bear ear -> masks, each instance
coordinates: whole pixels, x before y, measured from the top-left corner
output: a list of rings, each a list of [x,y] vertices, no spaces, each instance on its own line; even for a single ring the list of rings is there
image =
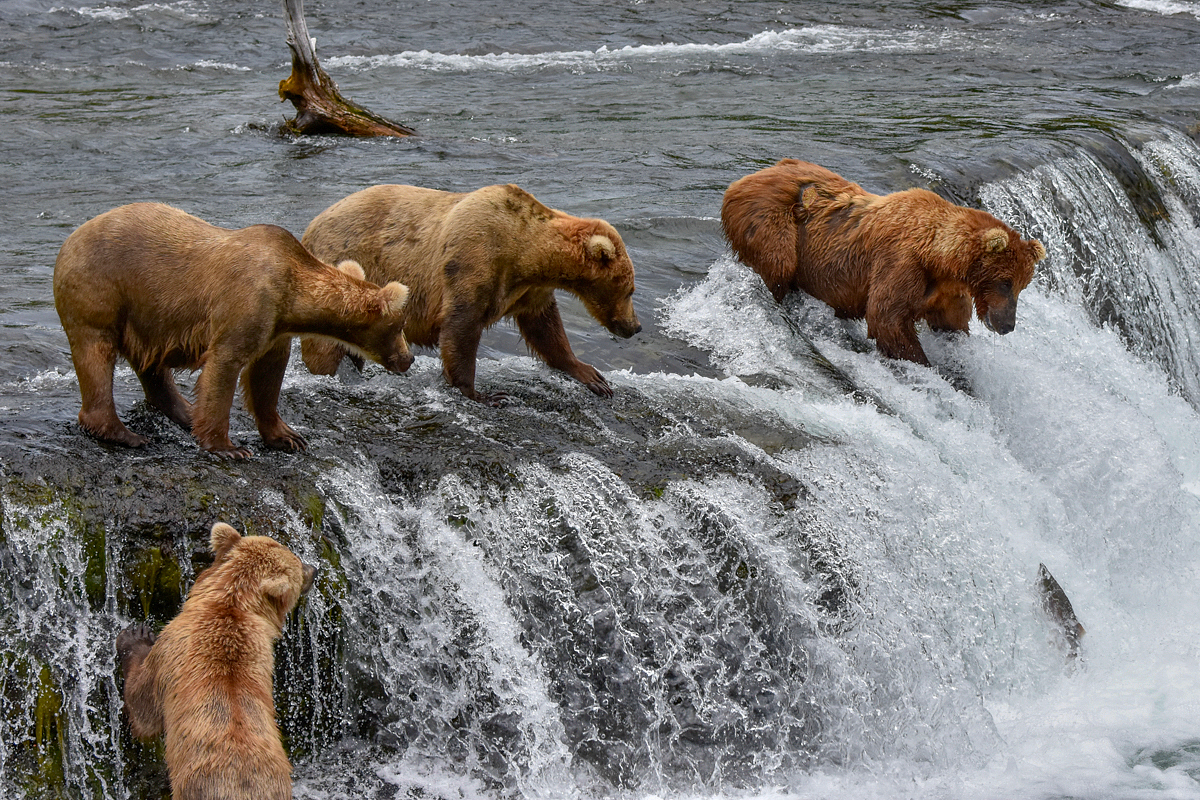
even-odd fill
[[[336,268],[340,271],[359,280],[365,280],[365,273],[361,266],[357,261],[351,260],[345,260],[338,263]]]
[[[383,313],[388,316],[398,315],[404,308],[409,297],[409,290],[406,285],[393,281],[384,286],[380,291],[381,304]]]
[[[984,231],[982,235],[985,251],[992,253],[998,253],[1004,251],[1008,245],[1009,238],[1006,230],[1000,227],[996,227]]]
[[[590,257],[596,260],[610,260],[616,257],[616,249],[610,237],[602,234],[593,234],[588,240],[586,246],[587,251]]]
[[[1035,263],[1044,259],[1047,255],[1045,248],[1039,240],[1032,240],[1031,244],[1034,256],[1034,261]]]
[[[212,528],[210,534],[210,546],[218,562],[227,555],[230,549],[236,545],[242,538],[239,532],[231,526],[222,522],[217,522]]]

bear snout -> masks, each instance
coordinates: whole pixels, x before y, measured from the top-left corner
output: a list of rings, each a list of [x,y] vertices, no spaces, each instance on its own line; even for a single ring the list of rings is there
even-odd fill
[[[983,318],[984,325],[990,330],[1001,335],[1009,333],[1015,329],[1016,317],[1016,301],[1011,301],[1006,303],[990,306],[987,313]]]
[[[630,338],[641,331],[640,320],[635,316],[630,320],[614,320],[606,326],[609,331],[622,338]]]
[[[414,361],[414,357],[411,351],[406,350],[402,352],[397,352],[388,357],[383,365],[389,372],[396,373],[401,373],[406,372]]]
[[[303,579],[301,590],[302,595],[307,593],[312,587],[319,569],[312,565],[306,563],[302,563]]]

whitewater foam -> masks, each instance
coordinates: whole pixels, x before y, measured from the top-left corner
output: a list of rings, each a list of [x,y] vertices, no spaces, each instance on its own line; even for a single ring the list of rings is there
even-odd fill
[[[324,60],[327,66],[360,69],[395,67],[436,72],[505,71],[529,71],[560,68],[581,71],[607,71],[635,62],[648,63],[679,60],[698,60],[772,53],[825,54],[863,52],[894,53],[944,52],[981,47],[982,43],[969,41],[963,34],[944,29],[878,30],[848,26],[819,25],[806,27],[764,31],[740,42],[633,45],[613,49],[603,46],[593,51],[556,51],[532,54],[495,53],[472,55],[419,51],[407,51],[392,55],[358,56],[333,56]]]
[[[198,8],[197,3],[193,0],[182,0],[172,3],[148,3],[128,8],[120,6],[83,6],[79,7],[61,6],[52,7],[48,13],[69,13],[104,21],[118,21],[156,13],[163,13],[183,18],[201,20],[208,18]]]
[[[1018,329],[1003,339],[985,332],[963,339],[921,334],[935,371],[887,362],[871,350],[862,351],[862,322],[839,320],[812,298],[793,298],[781,307],[759,290],[759,278],[731,259],[721,259],[701,283],[687,287],[663,306],[665,328],[696,346],[705,346],[728,373],[801,373],[783,316],[789,314],[820,352],[887,401],[896,418],[866,406],[786,391],[777,400],[796,402],[795,416],[817,415],[839,447],[808,447],[784,456],[814,493],[824,531],[835,531],[844,549],[857,554],[874,594],[865,616],[894,655],[931,617],[937,621],[924,640],[938,678],[930,681],[904,668],[912,685],[901,701],[940,717],[934,695],[979,692],[987,711],[973,737],[981,762],[947,749],[932,764],[959,763],[959,770],[930,769],[922,751],[893,746],[867,750],[870,768],[841,771],[822,767],[795,778],[788,795],[977,798],[1082,796],[1103,798],[1200,796],[1194,763],[1186,758],[1188,743],[1200,739],[1197,636],[1200,504],[1189,488],[1200,470],[1200,418],[1173,390],[1161,369],[1130,354],[1114,331],[1095,327],[1082,309],[1035,286],[1023,293]],[[1086,668],[1075,672],[1045,672],[1046,643],[1036,629],[1032,595],[1021,575],[1044,560],[1067,589],[1086,627]],[[925,735],[945,746],[945,736],[962,735],[971,705],[959,698],[957,727],[938,723]],[[872,675],[874,656],[866,646],[854,674]],[[737,306],[738,343],[729,345],[732,308]],[[977,614],[991,619],[974,637]],[[952,667],[949,653],[957,648],[962,663]],[[1014,648],[1008,657],[995,644],[1006,641]]]
[[[1186,0],[1117,0],[1117,5],[1137,10],[1147,11],[1164,15],[1187,14],[1200,18],[1200,2],[1190,2]]]

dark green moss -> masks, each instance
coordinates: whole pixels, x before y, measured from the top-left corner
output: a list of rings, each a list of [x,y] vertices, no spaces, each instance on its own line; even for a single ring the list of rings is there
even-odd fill
[[[107,592],[107,547],[106,534],[103,526],[84,524],[82,528],[81,542],[85,561],[84,572],[84,582],[89,604],[94,612],[104,609]]]
[[[38,751],[39,773],[42,782],[47,785],[62,786],[65,782],[63,767],[63,757],[65,749],[66,720],[62,716],[62,694],[48,666],[43,665],[38,673],[37,694],[35,709],[35,743]]]
[[[137,604],[141,610],[143,619],[153,619],[165,621],[171,618],[181,606],[184,593],[182,573],[177,561],[164,553],[162,547],[154,546],[145,549],[127,571],[132,595],[129,599],[130,606]]]
[[[303,508],[302,517],[307,525],[312,529],[320,529],[323,523],[325,511],[325,500],[321,495],[314,492],[303,498]]]

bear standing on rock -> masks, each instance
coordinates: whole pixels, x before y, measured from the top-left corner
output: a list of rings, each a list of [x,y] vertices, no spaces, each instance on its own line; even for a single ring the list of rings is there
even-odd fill
[[[125,682],[123,699],[133,735],[142,739],[165,734],[165,760],[175,800],[222,800],[228,798],[288,800],[292,797],[291,767],[279,737],[273,700],[274,642],[281,635],[286,617],[312,585],[316,571],[279,543],[265,536],[242,536],[228,524],[218,523],[211,528],[210,540],[215,559],[213,565],[199,575],[180,613],[155,637],[147,625],[132,625],[117,635],[116,650]]]
[[[924,318],[933,330],[967,332],[972,304],[986,327],[1002,335],[1014,330],[1018,294],[1031,282],[1035,264],[1047,255],[1040,241],[1023,239],[1014,230],[984,211],[957,206],[929,191],[917,188],[881,196],[870,193],[819,165],[786,158],[771,167],[732,182],[725,194],[722,209],[723,229],[737,257],[762,277],[777,301],[798,288],[831,306],[839,317],[867,319],[867,332],[885,356],[929,365],[914,328],[916,320]]]
[[[343,198],[314,219],[302,237],[303,244],[318,258],[333,261],[350,258],[362,264],[368,280],[404,282],[411,290],[405,334],[410,344],[440,348],[446,379],[469,398],[494,404],[504,395],[479,395],[475,389],[476,356],[482,332],[503,318],[513,318],[529,349],[550,366],[569,374],[598,395],[612,396],[607,379],[572,353],[553,292],[560,288],[577,296],[590,314],[612,333],[627,339],[642,328],[630,300],[634,289],[634,270],[618,232],[604,220],[578,218],[547,207],[515,185],[493,185],[463,194],[402,185],[378,185]],[[334,374],[345,351],[332,342],[302,341],[304,362],[314,374]]]
[[[221,229],[170,206],[150,202],[120,206],[83,224],[67,238],[58,255],[53,278],[55,304],[68,339],[82,397],[79,424],[95,437],[129,446],[142,446],[148,439],[129,431],[117,416],[112,393],[113,370],[118,354],[127,359],[140,379],[149,404],[192,433],[203,450],[231,458],[248,458],[251,452],[229,440],[229,415],[239,376],[243,374],[245,400],[267,447],[295,451],[305,449],[306,441],[279,418],[277,404],[294,334],[333,337],[396,372],[406,371],[413,359],[402,334],[408,288],[395,282],[382,288],[366,282],[358,265],[346,263],[337,269],[312,257],[290,233],[274,225],[258,225],[239,230]],[[194,406],[181,395],[172,376],[174,368],[200,369]]]

